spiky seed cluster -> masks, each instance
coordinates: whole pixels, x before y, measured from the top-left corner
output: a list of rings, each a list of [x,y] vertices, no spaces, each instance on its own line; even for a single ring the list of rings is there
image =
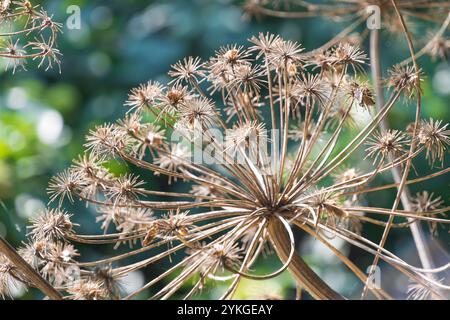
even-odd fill
[[[440,34],[436,35],[433,34],[429,43],[426,48],[426,52],[434,59],[441,59],[445,61],[449,59],[450,55],[450,39],[447,38]]]
[[[409,66],[405,67],[399,65],[395,65],[394,67],[389,70],[389,76],[387,80],[386,79],[387,86],[399,91],[404,90],[410,98],[419,91],[421,90],[420,83],[422,79],[421,70],[417,71],[415,69],[413,66]]]
[[[62,31],[62,24],[54,21],[52,16],[48,15],[48,13],[38,5],[33,4],[29,0],[13,1],[1,1],[0,14],[0,27],[2,27],[2,31],[0,35],[1,46],[0,51],[0,57],[6,59],[6,70],[11,69],[13,74],[19,68],[26,69],[26,64],[27,60],[38,60],[38,67],[43,67],[48,70],[56,66],[60,69],[61,64],[60,60],[61,54],[56,45],[57,35]]]
[[[184,61],[180,61],[173,65],[171,71],[169,71],[169,75],[175,80],[171,81],[177,86],[181,84],[189,84],[194,82],[199,82],[198,79],[204,78],[205,74],[202,68],[203,64],[200,58],[196,57],[189,57],[182,60]]]
[[[385,132],[376,132],[373,137],[368,140],[367,146],[367,156],[374,159],[374,163],[379,160],[383,161],[389,157],[398,157],[405,153],[407,149],[408,142],[408,138],[406,134],[400,131],[396,130],[390,130]]]
[[[415,197],[412,199],[412,209],[419,214],[423,214],[431,218],[439,214],[443,215],[444,212],[439,212],[443,207],[444,202],[440,196],[435,196],[434,194],[427,191],[422,191],[424,192],[417,193]],[[438,236],[438,223],[431,220],[427,221],[430,231],[433,236]]]
[[[31,224],[30,228],[33,230],[29,233],[35,241],[52,241],[65,238],[70,236],[73,232],[73,225],[70,219],[71,215],[61,210],[57,209],[49,209],[31,219]]]
[[[238,267],[241,259],[242,259],[241,254],[242,249],[237,245],[232,246],[234,247],[226,247],[222,244],[216,244],[211,246],[205,246],[198,249],[192,249],[188,250],[188,254],[193,255],[199,254],[199,256],[197,259],[203,263],[199,263],[199,268],[203,276],[210,274],[214,274],[220,269],[223,271],[231,269]]]
[[[17,268],[7,257],[0,253],[0,298],[4,299],[8,297],[13,298],[14,296],[14,291],[21,287],[26,280],[21,274]]]
[[[348,91],[348,96],[356,103],[360,106],[364,108],[369,109],[375,105],[375,98],[373,93],[369,86],[365,83],[361,83],[354,81],[349,84]]]
[[[420,127],[419,132],[417,136],[420,144],[426,148],[426,157],[430,162],[431,166],[437,161],[443,166],[446,151],[450,145],[450,130],[447,128],[449,124],[443,124],[441,120],[434,120],[430,118],[429,120],[423,120]]]
[[[87,135],[86,152],[69,169],[52,180],[49,189],[51,200],[62,206],[65,200],[81,200],[96,208],[104,235],[80,235],[75,232],[70,215],[59,209],[36,218],[32,223],[29,243],[21,251],[24,257],[69,299],[129,299],[165,280],[153,297],[166,299],[173,296],[190,298],[212,281],[230,284],[222,298],[231,298],[242,277],[258,280],[273,278],[289,267],[300,282],[302,274],[313,272],[295,251],[294,226],[334,249],[329,237],[338,237],[372,254],[380,249],[380,258],[422,284],[431,281],[421,269],[412,267],[389,251],[375,246],[361,235],[362,222],[385,226],[385,215],[402,219],[410,217],[435,223],[448,223],[448,219],[435,217],[435,207],[424,208],[421,213],[367,205],[366,193],[391,189],[392,184],[385,185],[377,177],[393,167],[406,168],[405,164],[428,150],[431,160],[442,160],[448,148],[446,126],[437,121],[422,123],[418,132],[409,135],[402,130],[377,132],[380,121],[397,105],[402,94],[409,96],[418,79],[413,72],[407,78],[393,73],[391,82],[395,89],[380,113],[374,109],[374,96],[370,87],[357,79],[367,59],[359,48],[346,44],[338,44],[324,51],[305,52],[299,44],[271,34],[261,34],[251,39],[252,47],[233,45],[222,47],[206,63],[197,58],[187,58],[174,65],[170,74],[174,79],[168,87],[152,81],[132,90],[126,105],[130,110],[122,120],[95,128]],[[135,166],[174,181],[191,183],[183,192],[149,189],[143,178],[129,174],[114,176],[105,166],[110,159],[121,159]],[[130,273],[168,258],[173,265],[141,288],[125,296],[116,288],[117,280]],[[79,242],[89,244],[131,245],[127,252],[97,261],[77,263],[79,253],[73,245]],[[251,270],[260,253],[277,254],[282,261],[280,269],[265,275]],[[317,298],[335,298],[341,295],[323,289],[328,285],[318,277],[304,287]],[[367,108],[370,118],[363,128],[348,128],[352,112]],[[376,161],[350,169],[347,162],[351,156],[363,151],[367,143],[366,153]],[[195,282],[187,295],[180,296],[180,287]],[[419,149],[409,154],[410,141],[418,141]],[[386,298],[390,295],[382,290],[372,292],[377,298]],[[174,253],[187,252],[185,259],[171,259]],[[208,157],[195,162],[195,149]],[[107,265],[107,272],[99,272],[97,268]],[[398,227],[409,225],[399,221]]]
[[[105,300],[109,297],[107,293],[99,282],[91,280],[79,280],[68,289],[68,293],[71,299],[76,300]]]

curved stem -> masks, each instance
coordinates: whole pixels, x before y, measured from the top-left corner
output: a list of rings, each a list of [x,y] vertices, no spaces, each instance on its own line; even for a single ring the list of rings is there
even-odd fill
[[[300,256],[296,254],[292,258],[291,264],[289,266],[290,271],[298,283],[316,299],[325,300],[343,300],[345,298],[330,287],[310,268]],[[291,246],[289,237],[286,232],[284,225],[277,219],[272,219],[269,223],[269,236],[277,254],[282,261],[288,261]]]

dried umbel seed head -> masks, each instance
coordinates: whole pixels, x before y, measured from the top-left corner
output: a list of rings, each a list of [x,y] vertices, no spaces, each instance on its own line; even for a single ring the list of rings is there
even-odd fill
[[[38,270],[46,256],[50,245],[49,246],[48,241],[44,240],[45,241],[32,241],[19,248],[18,252],[23,259],[35,269]]]
[[[344,65],[351,66],[356,73],[356,69],[363,70],[361,65],[365,64],[368,59],[366,54],[359,48],[355,46],[345,43],[346,44],[341,44],[336,47],[328,58],[330,65],[336,68]]]
[[[5,50],[7,55],[15,57],[16,58],[9,58],[8,57],[6,67],[5,65],[6,70],[11,69],[13,74],[15,73],[16,69],[21,68],[26,71],[26,60],[24,57],[26,53],[26,51],[21,47],[19,43],[19,39],[18,39],[14,42],[13,43],[11,39],[8,39],[4,47]]]
[[[113,211],[114,218],[114,222],[116,225],[116,229],[122,233],[129,235],[134,234],[142,236],[145,231],[148,227],[152,225],[155,220],[154,216],[154,212],[150,209],[142,208],[134,208],[130,209],[126,208],[127,209],[117,209]],[[127,242],[131,245],[136,244],[137,238],[134,237]],[[124,243],[127,237],[123,235]]]
[[[389,76],[386,81],[387,86],[392,88],[398,91],[404,91],[410,99],[416,93],[421,91],[420,83],[422,80],[422,74],[421,70],[417,71],[415,70],[414,66],[408,66],[404,67],[397,65],[389,70]]]
[[[242,150],[253,149],[258,148],[260,144],[265,142],[268,138],[267,131],[263,123],[261,123],[254,121],[256,122],[248,122],[236,125],[232,129],[228,129],[226,135],[225,147],[225,151],[229,154],[233,155],[237,152]]]
[[[197,127],[199,127],[202,129],[206,129],[212,126],[216,123],[217,119],[217,115],[214,104],[209,99],[201,98],[193,99],[181,104],[178,110],[181,121],[186,125],[188,129],[192,130]]]
[[[17,268],[12,264],[7,257],[0,253],[0,298],[4,299],[8,297],[10,298],[14,298],[14,291],[18,290],[21,287],[23,287],[23,277],[21,277],[19,272]]]
[[[175,85],[167,90],[165,94],[161,98],[161,114],[167,113],[172,114],[176,113],[180,105],[189,101],[195,97],[195,95],[189,88],[185,86]]]
[[[439,35],[432,35],[432,37],[427,47],[427,53],[434,59],[441,59],[445,61],[449,59],[450,55],[450,39],[444,37],[444,36],[437,34]]]
[[[317,215],[315,218],[317,223],[320,221],[324,221],[335,224],[340,218],[344,218],[348,216],[348,212],[347,212],[339,206],[338,201],[337,195],[323,190],[319,190],[318,193],[313,195],[309,201],[308,199],[308,205],[315,209]]]
[[[145,184],[144,182],[139,180],[139,177],[131,175],[125,175],[118,177],[106,192],[106,196],[115,204],[120,204],[130,202],[132,202],[137,199],[139,194],[143,194],[142,186]]]
[[[96,295],[97,294],[101,293],[104,298],[108,297],[109,298],[116,299],[120,296],[121,288],[121,284],[115,276],[113,270],[111,266],[98,266],[93,270],[93,274],[89,280],[93,283],[100,284],[100,286],[105,292],[97,291]],[[92,299],[85,299],[88,300],[94,300]],[[86,295],[89,297],[89,294]],[[97,287],[97,285],[94,286]]]
[[[375,164],[379,159],[381,163],[382,162],[390,157],[397,157],[405,153],[407,149],[406,149],[409,142],[408,136],[402,132],[397,130],[390,130],[388,131],[384,131],[376,132],[374,135],[367,143],[368,146],[366,150],[367,156],[373,158]]]
[[[450,130],[447,128],[449,124],[444,124],[439,120],[434,120],[430,118],[429,120],[422,120],[417,137],[420,144],[424,145],[426,149],[426,157],[432,166],[437,160],[442,165],[443,165],[445,153],[450,146]]]
[[[85,153],[73,161],[73,165],[70,170],[71,173],[78,178],[82,185],[86,182],[82,180],[87,180],[99,178],[106,180],[108,179],[108,173],[103,166],[105,162],[105,158],[101,157],[98,157],[94,154],[87,154]],[[67,189],[74,190],[78,187],[75,185]]]
[[[127,133],[131,136],[136,136],[138,133],[144,126],[142,123],[141,115],[135,113],[133,114],[127,114],[124,119],[118,120],[117,123],[117,129],[121,131],[120,134],[126,135]]]
[[[159,147],[163,145],[165,138],[165,130],[157,126],[150,125],[145,129],[144,136],[144,141],[146,145],[158,148]]]
[[[48,190],[51,196],[52,197],[56,197],[59,190],[66,190],[71,192],[71,194],[81,198],[89,198],[97,196],[107,183],[112,180],[112,176],[104,166],[106,162],[105,157],[90,153],[81,155],[74,161],[73,164],[67,173],[75,178],[75,183],[68,188],[64,188],[64,184],[58,184],[56,180],[58,176],[51,179],[53,188]]]
[[[125,104],[125,106],[129,107],[131,111],[136,109],[139,112],[141,112],[147,108],[149,108],[160,98],[162,94],[162,90],[163,86],[157,82],[150,81],[145,84],[140,85],[139,87],[132,89],[129,95],[128,99]]]
[[[188,235],[190,231],[194,226],[189,216],[189,211],[182,211],[178,210],[176,211],[171,211],[167,214],[162,217],[164,218],[157,222],[160,236],[165,237],[173,237],[173,236],[182,238]]]
[[[60,208],[63,202],[67,197],[73,203],[73,195],[79,187],[81,182],[80,175],[76,172],[70,170],[66,170],[56,175],[56,176],[51,179],[48,187],[47,191],[50,195],[50,203],[58,199],[59,199],[59,204]]]
[[[306,105],[310,106],[315,104],[317,99],[321,104],[325,104],[328,98],[327,92],[328,90],[328,86],[327,84],[320,75],[314,75],[308,74],[300,76],[298,80],[293,84],[291,91],[291,95],[299,101],[301,105]],[[294,109],[299,105],[295,104]]]
[[[34,51],[40,52],[40,60],[38,66],[39,68],[47,64],[45,71],[52,69],[54,65],[58,65],[59,72],[61,72],[61,63],[60,58],[62,55],[58,48],[54,48],[54,39],[46,40],[49,42],[45,42],[45,40],[42,36],[41,39],[29,43],[23,48],[30,48]]]
[[[182,91],[177,89],[173,89],[169,91],[166,96],[168,100],[170,105],[178,105],[178,103],[184,100],[185,93]]]
[[[254,51],[258,52],[256,58],[258,59],[273,52],[277,43],[279,43],[283,41],[279,36],[269,33],[263,34],[265,33],[259,33],[258,37],[254,36],[249,40],[250,42],[254,44],[254,46],[249,48],[249,51]]]
[[[434,197],[434,194],[427,191],[424,191],[420,193],[417,193],[415,198],[413,198],[413,203],[414,205],[413,210],[420,213],[422,212],[426,212],[433,211],[440,208],[444,202],[441,197]]]
[[[375,99],[374,95],[372,91],[367,84],[354,81],[349,84],[348,93],[349,97],[358,105],[364,108],[369,109],[369,108],[374,106],[375,104]]]
[[[143,208],[135,206],[130,208],[121,203],[114,206],[104,206],[97,209],[97,213],[101,214],[97,217],[97,221],[102,223],[101,227],[106,233],[110,228],[113,223],[118,232],[120,232],[116,241],[112,241],[115,243],[115,248],[118,248],[122,244],[127,244],[131,247],[136,244],[138,240],[143,238],[145,234],[145,231],[149,225],[151,225],[154,220],[152,209]]]
[[[30,228],[31,230],[29,233],[35,241],[56,241],[68,237],[74,233],[73,228],[73,224],[70,219],[72,215],[71,215],[65,211],[58,209],[50,209],[43,212],[35,217],[31,219],[31,224]]]
[[[402,129],[378,132],[379,125],[401,101],[400,94],[414,80],[395,81],[396,89],[388,93],[385,105],[368,111],[365,125],[348,128],[354,106],[371,107],[375,99],[367,85],[359,81],[359,67],[364,67],[364,54],[353,47],[337,44],[319,59],[318,52],[304,53],[298,44],[267,33],[253,39],[251,49],[234,45],[223,47],[201,69],[199,59],[189,58],[174,67],[175,85],[148,88],[148,84],[138,88],[128,103],[132,110],[119,122],[98,127],[87,136],[87,153],[73,165],[66,174],[52,181],[53,199],[81,199],[96,209],[103,234],[77,235],[74,229],[41,245],[31,242],[23,249],[29,262],[68,299],[132,299],[147,289],[153,299],[167,299],[181,293],[183,298],[191,298],[209,282],[229,285],[221,298],[231,298],[242,278],[257,280],[271,279],[290,268],[296,280],[317,299],[341,299],[342,295],[330,288],[296,252],[297,245],[294,230],[300,229],[329,248],[362,279],[350,258],[335,250],[330,235],[367,252],[387,262],[402,274],[422,284],[433,283],[428,270],[410,265],[388,250],[384,243],[377,244],[364,236],[363,223],[394,230],[410,226],[408,218],[440,224],[450,223],[446,217],[435,215],[445,209],[426,208],[420,213],[400,209],[397,202],[384,208],[368,193],[391,192],[386,199],[401,199],[396,185],[379,177],[392,168],[402,169],[405,183],[419,183],[447,173],[448,168],[413,179],[407,175],[416,160],[428,150],[435,150],[435,160],[445,156],[440,150],[448,145],[446,128],[435,121],[427,129],[417,118],[410,133]],[[123,161],[143,172],[149,172],[185,184],[182,188],[153,190],[136,175],[115,175],[107,169],[106,162],[113,159]],[[114,289],[113,281],[150,265],[160,274],[125,297]],[[119,254],[96,261],[77,262],[78,252],[73,245],[78,242],[88,245],[111,245],[114,249],[125,243]],[[265,274],[254,270],[260,254],[275,255],[282,261],[278,270]],[[390,299],[390,293],[366,287],[378,299]],[[106,272],[96,276],[93,268],[111,264]],[[366,144],[368,156],[374,158],[375,164],[361,158]],[[197,161],[197,155],[210,155],[210,161]],[[304,273],[313,275],[310,281],[304,281]],[[264,250],[269,242],[273,244],[273,250]],[[154,294],[153,287],[161,284],[161,289]],[[433,294],[442,297],[441,293],[432,288]],[[179,290],[192,284],[190,291]],[[78,269],[78,277],[71,276]]]
[[[185,262],[188,267],[191,263],[191,257],[195,257],[197,261],[198,267],[203,277],[210,274],[213,275],[219,271],[232,270],[238,267],[242,258],[242,249],[235,245],[224,243],[226,244],[215,244],[211,246],[206,246],[199,248],[189,249],[187,253],[189,254]]]
[[[191,220],[190,222],[189,211],[182,212],[179,210],[175,211],[177,212],[171,211],[167,214],[163,215],[161,219],[155,220],[147,224],[147,228],[145,236],[142,242],[144,246],[148,246],[157,238],[166,239],[170,239],[174,237],[181,239],[189,235],[190,230],[194,227]]]
[[[231,64],[235,64],[239,57],[239,49],[235,47],[232,48],[227,50],[223,53],[223,57],[226,63]]]
[[[55,286],[60,286],[69,284],[78,277],[80,272],[78,267],[75,264],[75,258],[80,255],[73,245],[60,242],[58,243],[53,243],[47,242],[45,250],[41,250],[42,258],[37,268],[45,279]]]
[[[100,157],[107,156],[113,154],[126,145],[128,141],[122,135],[118,135],[116,129],[112,124],[106,124],[101,126],[97,126],[94,130],[90,130],[86,138],[85,146],[94,156]]]
[[[427,191],[422,191],[424,192],[417,193],[415,197],[411,200],[412,206],[412,210],[418,213],[426,216],[431,217],[435,216],[439,214],[445,214],[439,209],[442,209],[444,202],[440,196],[435,196],[434,194]],[[438,223],[433,221],[427,221],[429,228],[430,232],[434,237],[438,236]]]
[[[198,185],[196,185],[192,186],[191,192],[196,198],[199,202],[205,198],[209,198],[209,199],[218,197],[221,193],[220,189],[216,187],[216,185],[223,186],[223,182],[219,179],[213,178],[206,176],[204,176],[200,178],[210,182],[212,182],[210,184]]]
[[[203,65],[200,58],[189,57],[180,61],[173,65],[172,64],[172,69],[169,73],[170,78],[171,77],[175,79],[171,82],[177,85],[184,83],[186,84],[199,83],[198,79],[203,77],[206,75],[202,69]]]
[[[264,82],[261,78],[263,70],[261,66],[254,67],[250,65],[246,64],[241,64],[233,69],[233,76],[228,83],[228,87],[235,89],[240,89],[244,92],[254,92],[258,95],[261,90],[261,88],[264,84]]]
[[[297,42],[289,41],[282,41],[281,38],[277,41],[275,41],[273,48],[267,55],[267,59],[271,61],[271,63],[279,72],[283,70],[288,72],[288,74],[292,75],[292,71],[293,65],[301,64],[302,60],[301,52],[305,50]]]
[[[164,149],[166,137],[165,136],[166,131],[158,125],[148,124],[142,128],[134,135],[134,139],[131,141],[132,145],[131,150],[132,150],[131,154],[138,157],[139,159],[143,159],[148,151],[154,155],[154,149]]]
[[[211,59],[210,62],[211,65],[209,67],[213,69],[223,70],[228,69],[232,67],[249,63],[250,59],[249,57],[250,55],[248,51],[243,46],[239,46],[235,44],[227,46],[221,47],[216,53],[216,57]]]
[[[162,151],[159,153],[159,157],[154,160],[155,164],[159,165],[160,168],[168,170],[172,172],[183,170],[190,162],[191,154],[190,149],[186,146],[180,143],[176,144],[172,144],[169,151]],[[154,173],[158,175],[160,173],[156,172]],[[176,176],[174,179],[176,180]]]
[[[69,287],[67,291],[73,300],[104,300],[108,298],[108,294],[101,283],[97,281],[93,280],[87,280],[83,279],[78,281],[73,285]]]

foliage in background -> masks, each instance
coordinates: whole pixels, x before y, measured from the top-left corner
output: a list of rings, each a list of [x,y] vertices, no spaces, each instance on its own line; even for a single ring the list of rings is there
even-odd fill
[[[48,199],[46,192],[47,183],[50,177],[65,167],[80,153],[84,135],[93,125],[118,118],[126,111],[121,106],[130,87],[149,79],[166,80],[167,67],[186,55],[210,56],[219,45],[235,42],[241,45],[252,35],[269,30],[286,38],[299,41],[307,48],[312,49],[326,42],[336,31],[336,25],[317,19],[305,21],[289,21],[270,18],[248,22],[242,20],[242,13],[239,7],[230,5],[229,1],[172,1],[42,1],[49,13],[55,14],[55,21],[65,21],[67,7],[72,4],[79,4],[82,10],[82,28],[78,30],[64,29],[64,34],[59,40],[59,48],[63,55],[61,76],[56,69],[46,73],[32,68],[26,73],[18,69],[14,75],[7,71],[2,74],[0,98],[0,197],[3,205],[0,214],[0,233],[7,235],[8,239],[18,245],[24,238],[26,220],[39,208],[43,208]],[[423,85],[425,117],[430,116],[449,122],[448,105],[450,101],[450,66],[446,63],[432,63],[424,59],[421,63],[426,75]],[[391,37],[382,44],[387,61],[394,63],[399,55],[407,56],[406,46],[395,46],[399,38]],[[390,121],[393,125],[401,127],[408,123],[414,112],[413,107],[392,113]],[[449,198],[448,183],[443,177],[426,184],[427,189]],[[82,205],[77,209],[85,212],[78,222],[90,222],[91,228],[83,231],[90,233],[98,228],[92,224],[94,213]],[[304,248],[318,268],[325,254],[312,246]],[[116,174],[132,170],[122,162],[114,162],[109,165]],[[317,270],[326,277],[342,279],[347,275],[337,275],[337,270]],[[89,257],[95,258],[107,253],[107,249],[88,252]],[[158,178],[149,177],[149,186],[165,185]],[[286,280],[285,285],[292,297],[293,283]],[[142,275],[137,274],[131,283],[142,281]],[[402,247],[403,239],[400,235],[394,240]],[[380,207],[390,202],[386,196]],[[353,288],[342,288],[351,293]],[[407,251],[414,248],[402,248]]]

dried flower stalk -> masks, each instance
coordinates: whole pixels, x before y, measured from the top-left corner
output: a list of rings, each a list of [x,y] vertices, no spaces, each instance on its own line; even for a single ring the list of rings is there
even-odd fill
[[[380,28],[384,27],[389,32],[397,34],[406,34],[411,54],[411,57],[398,64],[397,69],[412,62],[417,69],[416,60],[427,53],[434,59],[438,58],[447,59],[450,47],[445,32],[450,22],[450,13],[448,9],[450,1],[357,1],[353,2],[343,1],[334,1],[327,5],[322,4],[318,5],[304,1],[296,2],[287,0],[283,2],[275,1],[255,1],[249,0],[245,6],[249,14],[269,15],[287,18],[300,18],[318,16],[326,16],[339,21],[355,19],[355,22],[350,25],[330,42],[345,38],[352,42],[360,43],[365,36],[363,31],[360,35],[356,33],[350,34],[371,15],[376,14],[373,7],[378,8],[381,20],[379,27],[373,26],[370,30],[370,55],[372,75],[377,101],[378,110],[384,105],[384,94],[381,79],[381,72],[379,52],[380,34]],[[416,54],[405,21],[407,21],[410,29],[414,19],[429,21],[436,23],[440,22],[439,17],[447,17],[437,32],[430,35],[428,41]],[[434,268],[434,263],[427,246],[425,237],[419,223],[410,219],[410,226],[423,268]],[[403,186],[400,196],[403,207],[407,210],[412,210],[413,206],[411,201],[414,201],[407,186]],[[400,168],[391,168],[392,174],[396,183],[400,183],[402,179],[402,173]],[[381,129],[385,131],[389,129],[388,122],[384,118],[380,125]],[[283,5],[288,12],[281,12]],[[417,102],[420,106],[420,96]],[[296,12],[297,9],[304,12]]]
[[[317,299],[343,299],[342,295],[334,290],[306,264],[296,250],[294,227],[316,238],[331,250],[361,280],[361,285],[379,299],[393,298],[387,291],[366,286],[368,278],[352,261],[331,244],[330,238],[338,237],[387,263],[438,298],[445,298],[450,287],[430,276],[448,270],[450,264],[432,269],[415,267],[361,234],[361,224],[368,223],[388,229],[408,228],[411,220],[445,225],[450,222],[444,215],[449,209],[436,200],[418,210],[399,209],[399,196],[404,186],[425,181],[450,172],[449,168],[433,169],[435,162],[443,164],[450,145],[450,132],[442,121],[417,118],[412,130],[378,131],[379,126],[394,107],[402,107],[402,96],[420,101],[420,80],[422,76],[419,67],[393,67],[385,82],[390,96],[379,109],[374,108],[376,98],[369,85],[360,80],[360,73],[364,72],[368,58],[356,45],[332,41],[329,48],[307,52],[297,43],[271,34],[262,34],[250,40],[252,47],[232,45],[221,48],[206,62],[190,57],[175,64],[169,74],[174,80],[166,86],[151,81],[132,90],[126,105],[130,110],[124,118],[113,124],[105,124],[94,129],[87,135],[86,152],[68,169],[51,180],[49,188],[52,203],[58,204],[58,209],[50,209],[32,222],[28,245],[20,249],[21,255],[67,299],[132,299],[147,290],[152,299],[191,298],[210,283],[226,283],[222,299],[231,298],[242,278],[261,280],[274,278],[289,268],[299,285]],[[121,159],[137,167],[168,178],[169,183],[191,183],[191,192],[173,192],[166,190],[149,190],[142,179],[135,175],[114,176],[105,165],[109,159]],[[64,202],[79,199],[97,209],[104,234],[88,235],[78,234],[69,214],[62,209]],[[126,294],[120,292],[119,279],[130,273],[159,262],[167,258],[172,265],[136,291]],[[79,261],[80,252],[74,247],[76,243],[91,245],[132,246],[126,252],[96,261]],[[400,188],[392,208],[362,205],[365,193]],[[255,262],[269,245],[282,262],[280,268],[266,275],[252,270]],[[415,179],[408,178],[411,162],[421,155],[428,156],[432,172]],[[403,175],[400,183],[380,184],[379,176],[393,168],[400,168]],[[370,169],[348,167],[350,157],[366,152]],[[356,112],[367,112],[369,119],[361,128],[353,118]],[[186,253],[181,260],[172,255],[178,252]],[[293,123],[296,127],[295,140],[291,142]],[[157,291],[151,290],[164,280],[164,285]],[[354,132],[349,139],[345,132]]]

